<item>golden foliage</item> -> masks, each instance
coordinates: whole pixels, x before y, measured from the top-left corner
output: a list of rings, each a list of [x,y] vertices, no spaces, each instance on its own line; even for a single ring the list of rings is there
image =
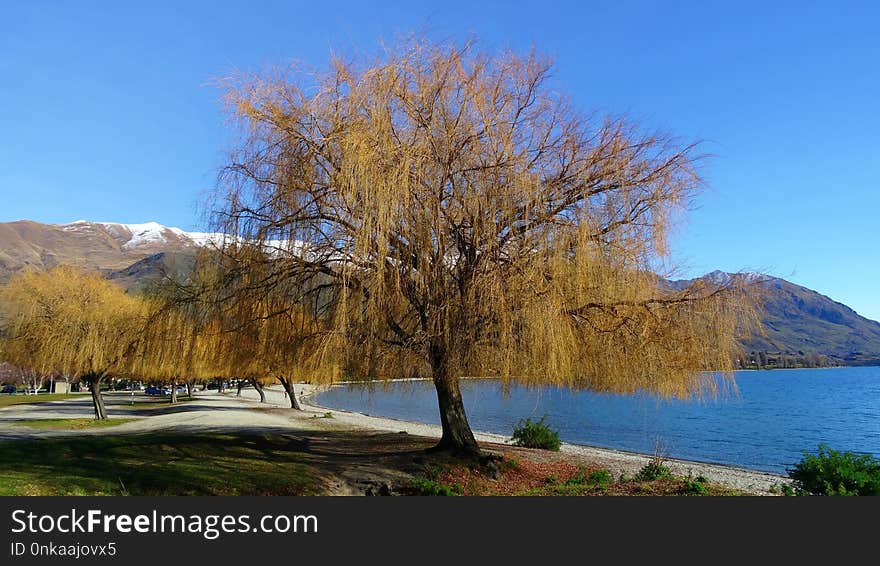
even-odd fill
[[[62,265],[47,272],[28,271],[15,276],[0,291],[0,304],[6,324],[3,339],[3,354],[5,359],[15,365],[32,369],[45,375],[54,374],[72,377],[116,375],[125,373],[148,313],[148,303],[129,295],[120,287],[97,274]]]
[[[737,329],[746,327],[755,312],[742,288],[719,288],[703,282],[678,292],[665,287],[659,272],[669,256],[665,240],[672,222],[701,187],[692,148],[660,133],[645,133],[625,119],[596,117],[578,112],[550,86],[551,63],[537,55],[485,54],[468,45],[461,47],[412,41],[363,69],[336,59],[326,73],[246,77],[231,86],[227,101],[242,127],[243,140],[223,178],[218,224],[232,237],[225,251],[240,273],[254,270],[261,275],[239,289],[248,306],[275,297],[242,317],[268,320],[268,311],[290,309],[280,332],[270,325],[252,335],[267,360],[290,324],[301,326],[295,308],[327,326],[319,352],[331,368],[343,363],[347,377],[366,379],[426,375],[442,382],[464,376],[485,376],[621,392],[644,390],[677,397],[703,393],[712,383],[700,370],[730,370]]]
[[[253,245],[238,243],[235,247],[235,262],[228,255],[203,253],[197,265],[197,272],[192,282],[197,300],[193,305],[210,321],[201,336],[212,347],[203,353],[204,362],[220,375],[237,378],[257,379],[264,383],[283,378],[324,382],[338,377],[338,371],[333,363],[317,363],[324,333],[319,319],[311,308],[296,301],[300,288],[292,289],[283,281],[273,281],[273,258]]]

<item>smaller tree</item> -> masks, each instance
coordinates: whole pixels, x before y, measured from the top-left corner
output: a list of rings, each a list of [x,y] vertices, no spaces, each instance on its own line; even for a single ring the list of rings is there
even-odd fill
[[[216,375],[238,380],[239,392],[245,383],[251,383],[265,401],[263,386],[277,379],[283,387],[292,409],[302,410],[295,388],[296,381],[335,379],[339,374],[338,363],[327,353],[332,351],[333,341],[327,340],[326,321],[329,303],[317,290],[323,286],[320,281],[304,285],[287,281],[276,281],[270,293],[264,293],[261,286],[268,280],[276,277],[277,251],[270,246],[238,242],[214,253],[200,255],[192,282],[190,296],[196,296],[204,312],[209,314],[212,326],[206,334],[211,346],[205,353],[205,361]]]
[[[96,419],[104,419],[108,416],[100,390],[102,381],[110,375],[125,373],[128,359],[140,337],[148,311],[146,301],[127,295],[122,288],[97,274],[62,265],[47,272],[24,272],[13,278],[0,292],[0,319],[7,320],[3,341],[4,355],[9,362],[43,375],[54,374],[68,375],[87,384],[91,392]]]
[[[204,363],[203,356],[207,347],[200,323],[185,309],[180,304],[154,298],[150,303],[151,314],[138,347],[138,355],[133,358],[132,373],[142,376],[148,381],[160,385],[170,384],[170,401],[173,405],[178,402],[177,387],[185,383],[190,399],[192,395],[192,385]]]

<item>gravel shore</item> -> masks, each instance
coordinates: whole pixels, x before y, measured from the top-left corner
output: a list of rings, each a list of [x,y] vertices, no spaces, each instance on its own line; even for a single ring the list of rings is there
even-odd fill
[[[751,470],[722,465],[675,459],[666,459],[664,463],[674,474],[683,475],[703,476],[711,481],[756,494],[769,494],[772,487],[791,481],[787,477],[760,471]],[[439,426],[374,416],[322,407],[315,403],[314,396],[326,387],[305,384],[296,386],[301,390],[305,409],[321,413],[331,410],[337,422],[344,422],[354,427],[391,432],[405,431],[409,434],[435,438],[439,438],[443,432]],[[563,443],[560,452],[584,458],[610,470],[615,475],[636,473],[646,464],[651,461],[652,456],[603,448]],[[475,437],[480,443],[509,444],[510,438],[502,435],[475,431]]]

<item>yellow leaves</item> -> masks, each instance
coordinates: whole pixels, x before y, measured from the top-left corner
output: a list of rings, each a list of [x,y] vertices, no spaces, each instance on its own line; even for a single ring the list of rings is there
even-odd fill
[[[134,342],[138,339],[147,315],[147,304],[140,299],[127,295],[122,288],[104,279],[98,274],[62,266],[47,272],[30,271],[17,275],[3,288],[0,300],[6,321],[4,355],[12,364],[30,368],[45,374],[54,373],[78,377],[83,375],[122,372]]]
[[[256,354],[244,360],[228,354],[223,363],[240,371],[267,371],[270,367],[321,368],[329,375],[341,366],[353,378],[431,375],[429,348],[446,352],[443,366],[456,375],[489,375],[534,383],[545,382],[610,391],[650,390],[669,396],[699,392],[698,369],[729,369],[736,320],[748,318],[750,306],[739,294],[694,294],[693,301],[677,302],[652,269],[667,261],[667,235],[682,208],[700,187],[692,147],[617,118],[597,119],[578,112],[548,82],[551,63],[538,55],[482,54],[472,47],[413,40],[386,52],[386,57],[362,68],[336,60],[322,76],[265,76],[238,86],[232,97],[243,102],[239,117],[248,125],[228,181],[222,217],[235,219],[234,235],[266,242],[279,232],[301,240],[310,254],[292,253],[261,263],[245,256],[245,250],[226,250],[245,265],[265,271],[231,293],[240,307],[232,320],[252,322],[238,341]],[[316,329],[304,335],[262,316],[266,304],[305,311]],[[326,291],[312,291],[317,280]],[[305,88],[310,79],[321,88]]]

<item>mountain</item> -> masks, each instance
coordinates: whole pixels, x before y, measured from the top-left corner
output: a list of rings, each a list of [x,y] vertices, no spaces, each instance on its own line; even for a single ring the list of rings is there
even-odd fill
[[[114,270],[107,273],[107,278],[116,282],[129,290],[139,291],[168,275],[177,281],[184,280],[194,267],[196,255],[190,247],[182,251],[174,251],[162,252],[148,256],[121,270]]]
[[[153,222],[138,224],[78,221],[69,224],[53,225],[27,221],[0,223],[0,283],[16,272],[27,267],[48,268],[60,264],[70,264],[99,270],[129,289],[141,288],[166,273],[184,274],[191,270],[198,247],[220,241],[217,234],[185,231]],[[803,365],[855,365],[880,364],[880,323],[864,318],[848,307],[814,291],[782,279],[755,273],[728,273],[717,271],[702,276],[717,284],[725,284],[735,277],[754,284],[764,297],[763,330],[742,343],[746,356],[743,366],[785,367]],[[693,280],[668,281],[670,288],[679,289],[690,284]]]
[[[756,285],[763,296],[762,330],[743,342],[743,349],[752,355],[744,365],[773,366],[804,365],[880,365],[880,323],[861,316],[849,307],[815,291],[780,278],[754,273],[728,273],[716,271],[702,276],[716,284],[724,284],[735,278]],[[680,288],[689,284],[693,280],[671,281],[673,288]]]
[[[198,247],[214,241],[215,235],[209,233],[189,232],[152,222],[141,224],[131,224],[79,221],[68,224],[45,224],[25,220],[0,224],[0,282],[19,270],[30,267],[49,268],[61,264],[74,265],[107,272],[127,269],[137,262],[156,254],[171,253],[192,255]]]

